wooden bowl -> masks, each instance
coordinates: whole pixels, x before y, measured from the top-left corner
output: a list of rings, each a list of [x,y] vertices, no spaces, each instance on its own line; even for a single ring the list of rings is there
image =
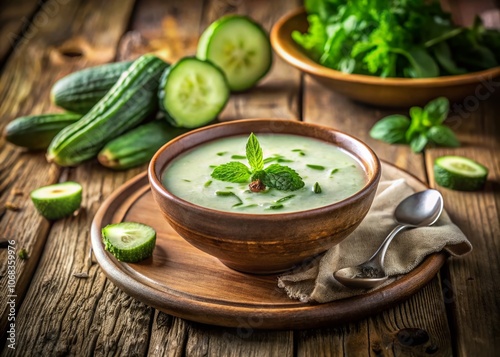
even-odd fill
[[[263,119],[255,119],[223,123],[192,131],[171,141],[158,150],[150,163],[148,173],[153,196],[163,215],[180,236],[197,248],[217,258],[229,267],[240,271],[254,273],[272,273],[289,269],[309,258],[325,251],[342,240],[358,226],[367,213],[372,203],[381,172],[379,160],[373,151],[364,143],[348,135],[330,128],[296,121]],[[367,175],[367,182],[363,188],[355,194],[339,202],[322,207],[304,211],[269,215],[263,214],[245,214],[220,211],[196,205],[179,198],[167,190],[161,183],[161,177],[168,163],[184,152],[198,145],[224,137],[243,134],[247,136],[250,132],[259,133],[280,133],[300,135],[315,138],[335,144],[355,156],[361,164]]]
[[[304,9],[300,8],[284,16],[273,26],[270,37],[272,45],[276,53],[291,65],[310,75],[321,84],[330,89],[358,101],[381,106],[392,107],[407,107],[415,105],[422,105],[439,96],[445,96],[451,101],[456,101],[473,94],[479,100],[488,98],[495,89],[489,82],[496,78],[500,77],[500,67],[491,68],[487,70],[460,75],[455,75],[430,78],[415,79],[411,78],[382,78],[368,75],[348,74],[323,66],[310,59],[302,49],[291,37],[291,33],[296,30],[306,32],[308,28],[307,14]]]

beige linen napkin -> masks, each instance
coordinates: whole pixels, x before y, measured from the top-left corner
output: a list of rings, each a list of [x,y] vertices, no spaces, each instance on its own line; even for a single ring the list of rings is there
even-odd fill
[[[278,286],[286,291],[289,297],[304,302],[314,302],[323,303],[365,293],[367,291],[347,288],[335,280],[333,272],[344,267],[357,265],[367,260],[375,251],[396,223],[393,217],[394,209],[403,199],[415,192],[402,178],[397,180],[380,182],[373,204],[369,212],[358,228],[346,239],[326,252],[325,254],[314,259],[306,265],[278,278]],[[457,256],[469,253],[472,249],[471,244],[457,226],[452,222],[444,210],[441,217],[433,226],[406,230],[398,234],[391,243],[387,251],[384,264],[387,274],[392,277],[381,286],[386,285],[394,281],[398,275],[407,273],[416,267],[427,255],[444,249],[452,255]]]

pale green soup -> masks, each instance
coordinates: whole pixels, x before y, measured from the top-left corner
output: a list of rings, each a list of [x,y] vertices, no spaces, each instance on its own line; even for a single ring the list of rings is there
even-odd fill
[[[203,144],[182,154],[168,165],[162,177],[162,183],[174,195],[192,203],[217,210],[253,214],[273,214],[307,210],[331,204],[347,198],[361,189],[367,181],[366,174],[355,158],[343,150],[329,143],[315,139],[301,136],[284,134],[256,134],[262,148],[266,166],[275,163],[288,166],[296,171],[302,178],[305,184],[303,188],[293,191],[282,191],[272,188],[262,192],[251,192],[247,183],[233,183],[220,181],[212,178],[211,174],[214,167],[232,161],[239,161],[248,166],[245,156],[245,149],[248,136],[234,136]],[[321,193],[314,193],[314,186],[317,181],[321,189]],[[233,194],[220,196],[221,192]]]

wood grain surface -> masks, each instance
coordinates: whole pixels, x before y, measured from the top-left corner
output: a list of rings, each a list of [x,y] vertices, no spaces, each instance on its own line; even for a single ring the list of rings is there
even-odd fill
[[[0,67],[4,60],[17,46],[21,46],[24,41],[28,39],[31,34],[32,33],[27,31],[31,22],[34,22],[38,7],[40,1],[34,0],[4,0],[1,5],[0,20],[0,37],[3,41],[0,41]],[[39,13],[37,21],[38,22],[42,20],[43,14]]]
[[[74,169],[60,169],[46,163],[43,153],[26,152],[0,140],[0,238],[16,239],[16,249],[26,248],[29,260],[16,260],[17,350],[7,349],[5,335],[0,343],[3,348],[1,355],[34,356],[124,356],[344,356],[348,355],[395,356],[495,356],[500,348],[498,321],[500,317],[498,298],[500,291],[494,279],[499,268],[500,160],[498,115],[500,101],[497,82],[479,91],[491,95],[469,98],[455,105],[448,123],[458,134],[463,146],[457,149],[429,149],[422,155],[413,154],[404,146],[391,146],[371,139],[366,134],[376,120],[393,112],[352,102],[339,95],[325,91],[306,76],[276,59],[270,74],[254,89],[233,96],[221,116],[222,120],[256,117],[273,117],[309,121],[343,130],[367,142],[380,156],[435,186],[432,175],[432,162],[435,157],[448,153],[462,154],[478,160],[491,170],[486,190],[475,193],[456,192],[437,187],[443,193],[447,210],[475,246],[473,253],[462,259],[451,259],[439,275],[407,301],[371,317],[339,326],[299,331],[258,331],[254,321],[241,321],[239,328],[223,328],[182,320],[149,307],[124,293],[108,280],[97,264],[87,267],[90,223],[99,206],[117,187],[144,170],[145,166],[119,173],[108,171],[92,161]],[[60,77],[77,69],[119,59],[135,58],[146,52],[155,52],[170,61],[195,53],[198,35],[211,21],[226,13],[246,13],[268,28],[283,14],[299,5],[301,1],[185,0],[89,1],[77,0],[9,1],[0,2],[0,35],[25,32],[36,28],[14,52],[4,40],[0,47],[0,131],[16,116],[59,110],[50,104],[48,93],[51,85]],[[84,207],[77,216],[50,224],[35,212],[28,195],[31,190],[43,185],[69,179],[80,181],[84,187]],[[446,0],[447,6],[460,21],[467,22],[477,13],[500,5],[490,0],[468,1]],[[7,308],[6,250],[0,250],[0,327],[6,332]],[[82,279],[72,275],[87,271],[90,278]],[[19,207],[17,211],[5,209],[6,202]],[[37,13],[47,14],[47,22],[42,16],[34,23]],[[31,24],[21,21],[25,16]]]

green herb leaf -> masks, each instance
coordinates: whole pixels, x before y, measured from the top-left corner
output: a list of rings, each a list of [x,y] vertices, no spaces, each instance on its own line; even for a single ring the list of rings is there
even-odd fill
[[[412,140],[419,135],[419,133],[423,132],[427,128],[423,124],[423,109],[420,107],[410,107],[410,114],[411,120],[410,125],[408,129],[405,134],[406,142],[411,143]]]
[[[293,195],[289,195],[281,198],[275,201],[278,203],[286,201],[296,196],[297,195],[291,194]]]
[[[233,192],[229,191],[217,191],[214,193],[218,196],[234,196],[235,194]]]
[[[324,166],[311,164],[306,164],[306,166],[312,169],[317,170],[324,170],[325,168]]]
[[[446,126],[442,125],[436,125],[429,129],[427,134],[428,138],[438,145],[442,146],[451,147],[456,147],[460,146],[460,143],[456,136],[452,130]]]
[[[441,124],[447,117],[449,109],[449,102],[447,98],[443,97],[439,97],[429,102],[424,108],[422,120],[422,124],[427,126],[431,126]]]
[[[264,174],[261,178],[262,181],[267,187],[285,191],[292,191],[297,190],[303,187],[304,183],[299,175],[292,169],[288,167],[277,164],[272,164],[264,170]]]
[[[269,209],[275,210],[276,209],[280,209],[284,207],[283,204],[274,204],[270,206],[269,205]]]
[[[383,141],[391,144],[396,143],[406,143],[405,134],[410,125],[410,120],[405,116],[396,114],[388,116],[382,119],[375,124],[370,131],[370,136],[375,139]]]
[[[204,187],[207,187],[211,185],[212,184],[212,180],[209,180],[205,182]]]
[[[428,142],[428,139],[426,135],[424,134],[420,134],[414,138],[410,143],[410,146],[413,152],[418,153],[422,152],[423,148],[424,149]]]
[[[259,170],[259,171],[254,172],[251,177],[251,181],[259,180],[260,178],[261,182],[266,174],[267,173],[263,170]]]
[[[330,175],[332,175],[339,171],[339,169],[337,168],[335,168],[331,170]]]
[[[223,152],[218,152],[217,154],[218,156],[222,156],[226,154],[228,152],[225,151]]]
[[[233,155],[232,154],[231,159],[239,159],[241,160],[246,159],[246,156],[240,155]]]
[[[263,169],[264,162],[263,161],[263,155],[261,147],[254,133],[251,133],[248,139],[246,146],[246,156],[248,160],[250,166],[253,172]]]
[[[222,181],[237,183],[243,183],[247,181],[251,177],[251,173],[247,166],[239,162],[232,161],[228,163],[217,166],[213,171],[211,175],[213,178]]]
[[[315,183],[313,187],[313,192],[316,194],[318,194],[322,192],[322,190],[318,182],[315,182]]]

